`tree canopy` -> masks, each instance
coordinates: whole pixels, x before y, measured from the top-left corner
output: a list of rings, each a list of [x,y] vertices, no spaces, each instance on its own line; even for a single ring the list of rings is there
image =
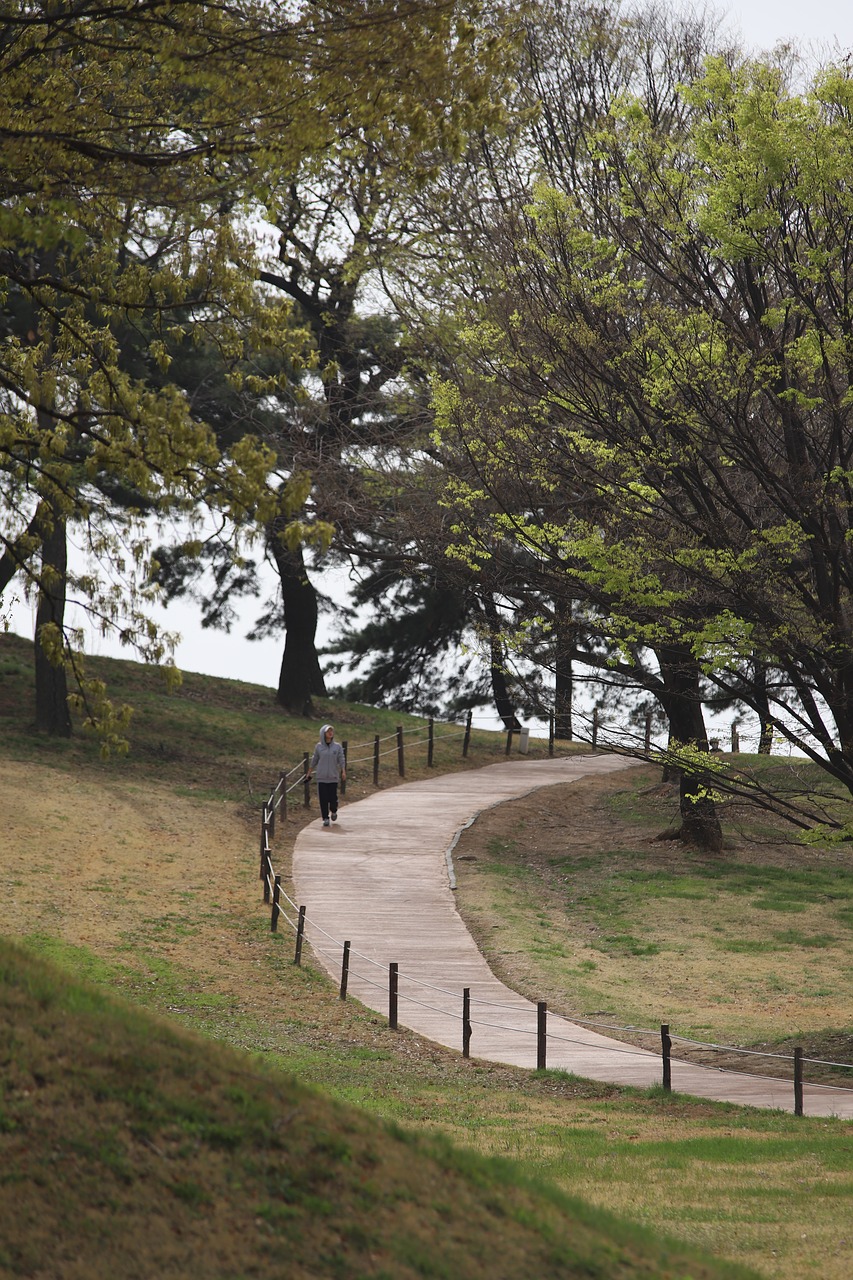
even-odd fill
[[[649,98],[625,93],[588,131],[579,181],[542,178],[525,209],[495,222],[498,268],[455,372],[436,397],[446,442],[456,440],[463,453],[450,498],[459,514],[460,547],[478,562],[505,538],[523,547],[558,593],[589,602],[626,656],[639,649],[679,654],[677,663],[766,714],[778,732],[853,790],[851,583],[851,225],[850,158],[853,85],[848,68],[825,68],[806,93],[791,90],[780,67],[742,60],[710,58],[700,76],[678,92],[678,110],[663,126]]]
[[[367,596],[397,573],[402,620],[390,605],[380,627],[343,636],[337,652],[396,645],[406,662],[376,660],[369,679],[389,698],[396,678],[439,697],[428,666],[463,634],[479,633],[505,720],[514,719],[505,674],[507,645],[547,668],[567,720],[575,662],[659,700],[690,774],[708,757],[702,702],[738,702],[853,791],[853,435],[851,431],[853,80],[847,65],[822,67],[807,88],[793,88],[784,61],[753,61],[717,39],[712,21],[605,3],[571,6],[549,0],[518,10],[495,0],[204,4],[200,0],[18,1],[0,14],[0,593],[18,576],[38,598],[38,721],[46,728],[67,730],[66,665],[108,743],[123,718],[84,677],[64,615],[69,598],[155,660],[169,655],[144,606],[166,568],[189,580],[177,558],[159,572],[149,542],[152,520],[214,520],[221,590],[208,616],[227,616],[226,592],[250,586],[249,544],[259,539],[278,565],[288,636],[280,699],[301,704],[322,679],[313,641],[317,602],[299,544],[335,525],[341,551],[364,560]],[[91,554],[86,570],[69,567],[70,532]],[[527,685],[530,704],[544,686],[534,672]]]
[[[270,193],[306,159],[367,130],[376,130],[414,165],[428,169],[434,151],[457,147],[469,126],[492,113],[490,92],[502,60],[502,33],[481,22],[479,4],[409,0],[367,7],[352,0],[315,4],[125,0],[50,4],[21,0],[0,14],[0,297],[3,309],[0,336],[0,591],[18,574],[39,597],[38,648],[48,668],[79,667],[64,622],[68,577],[66,530],[73,524],[108,572],[80,574],[70,585],[88,612],[152,658],[164,657],[164,645],[141,607],[151,579],[150,551],[140,521],[144,513],[195,512],[202,503],[232,525],[263,530],[275,519],[292,528],[305,491],[303,477],[280,475],[274,450],[250,434],[222,444],[184,390],[166,376],[178,345],[215,351],[232,380],[249,379],[255,394],[275,396],[311,356],[308,335],[291,321],[290,308],[259,291],[255,219],[269,209]],[[45,702],[43,726],[62,729],[64,692],[60,683]],[[108,738],[111,710],[96,687],[80,684]],[[248,355],[278,350],[281,371],[244,369]]]

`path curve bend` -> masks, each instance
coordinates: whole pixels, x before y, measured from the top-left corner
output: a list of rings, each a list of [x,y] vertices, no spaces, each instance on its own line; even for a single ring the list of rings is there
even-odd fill
[[[534,761],[511,761],[397,786],[341,808],[339,822],[326,830],[318,820],[299,832],[293,854],[294,902],[306,908],[305,935],[320,963],[336,982],[340,981],[344,940],[351,942],[347,994],[387,1016],[389,1008],[389,965],[398,964],[398,1023],[442,1045],[462,1051],[462,992],[468,987],[471,998],[471,1056],[479,1059],[535,1068],[537,1053],[537,1006],[500,982],[491,971],[456,909],[450,852],[461,830],[485,809],[543,787],[628,767],[634,762],[624,757],[598,753]],[[549,1013],[547,1024],[547,1066],[599,1081],[646,1088],[661,1083],[661,1058]],[[672,1089],[704,1098],[793,1111],[792,1082],[699,1066],[672,1058]],[[804,1113],[853,1118],[853,1090],[804,1085]]]

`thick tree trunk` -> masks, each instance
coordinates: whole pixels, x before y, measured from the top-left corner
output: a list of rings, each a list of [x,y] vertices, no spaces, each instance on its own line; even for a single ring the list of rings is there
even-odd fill
[[[493,644],[490,671],[493,695],[497,712],[507,730],[511,729],[515,732],[519,732],[522,726],[515,713],[513,701],[510,696],[504,670],[502,665],[503,655],[501,648]]]
[[[554,714],[554,738],[564,740],[572,740],[573,732],[572,717],[574,629],[571,602],[556,602],[555,611],[555,691]]]
[[[42,546],[42,583],[37,606],[35,636],[35,674],[36,726],[39,731],[56,736],[71,737],[72,725],[68,702],[67,677],[65,667],[50,661],[42,645],[43,629],[52,623],[62,633],[66,601],[67,577],[67,541],[65,521],[54,512],[50,517],[52,527],[44,534]]]
[[[722,852],[722,832],[714,801],[702,794],[702,785],[696,775],[682,770],[680,776],[680,802],[681,824],[680,837],[684,842],[713,853]]]
[[[316,635],[318,611],[316,590],[307,575],[301,546],[291,551],[274,533],[270,542],[280,578],[286,636],[277,692],[277,702],[287,710],[307,715],[313,715],[312,696],[326,696],[326,688],[316,649]]]
[[[505,669],[505,656],[501,633],[501,623],[498,611],[491,597],[486,595],[482,602],[489,633],[490,659],[490,675],[494,700],[497,712],[507,730],[520,731],[521,725],[516,715],[514,705],[510,695]]]
[[[673,742],[693,746],[707,753],[708,742],[699,690],[699,670],[690,652],[672,645],[658,650],[663,688],[660,698],[669,720],[670,737]],[[720,852],[722,848],[722,832],[714,801],[702,794],[704,782],[688,770],[682,769],[680,773],[680,809],[682,826],[677,834],[685,841],[709,852]]]

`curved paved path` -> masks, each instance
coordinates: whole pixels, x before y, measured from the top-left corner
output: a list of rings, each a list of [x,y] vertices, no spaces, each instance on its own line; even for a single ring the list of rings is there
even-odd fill
[[[462,991],[471,988],[472,1057],[536,1068],[537,1006],[503,985],[490,970],[459,915],[454,901],[451,851],[459,832],[482,810],[542,787],[630,766],[631,761],[617,756],[599,754],[535,761],[513,761],[401,785],[341,808],[338,824],[325,830],[319,820],[300,831],[293,854],[294,901],[306,907],[306,939],[334,981],[340,982],[343,940],[352,942],[347,994],[388,1016],[389,963],[399,964],[399,1023],[444,1046],[462,1049]],[[645,1087],[661,1083],[661,1057],[632,1047],[549,1013],[547,1025],[547,1066],[601,1081]],[[672,1059],[672,1089],[710,1099],[793,1111],[792,1082],[697,1066]],[[804,1113],[853,1117],[853,1090],[804,1086]]]

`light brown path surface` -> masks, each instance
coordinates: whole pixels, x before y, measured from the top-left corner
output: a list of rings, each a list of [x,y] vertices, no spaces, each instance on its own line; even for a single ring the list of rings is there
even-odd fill
[[[537,1051],[537,1006],[503,985],[490,970],[457,911],[453,894],[452,847],[459,832],[481,810],[547,786],[630,766],[630,761],[616,755],[597,754],[541,761],[513,761],[399,786],[340,809],[339,823],[325,830],[318,820],[299,832],[292,859],[295,903],[306,907],[306,936],[318,958],[336,982],[340,981],[343,941],[351,941],[348,994],[387,1016],[389,1005],[389,963],[399,968],[399,1023],[444,1046],[462,1049],[462,989],[471,989],[471,1057],[535,1068]],[[549,1013],[547,1025],[547,1066],[601,1081],[643,1087],[661,1084],[661,1058]],[[713,1069],[672,1060],[672,1089],[705,1098],[793,1111],[793,1087],[789,1081]],[[804,1113],[853,1117],[853,1091],[805,1085]]]

